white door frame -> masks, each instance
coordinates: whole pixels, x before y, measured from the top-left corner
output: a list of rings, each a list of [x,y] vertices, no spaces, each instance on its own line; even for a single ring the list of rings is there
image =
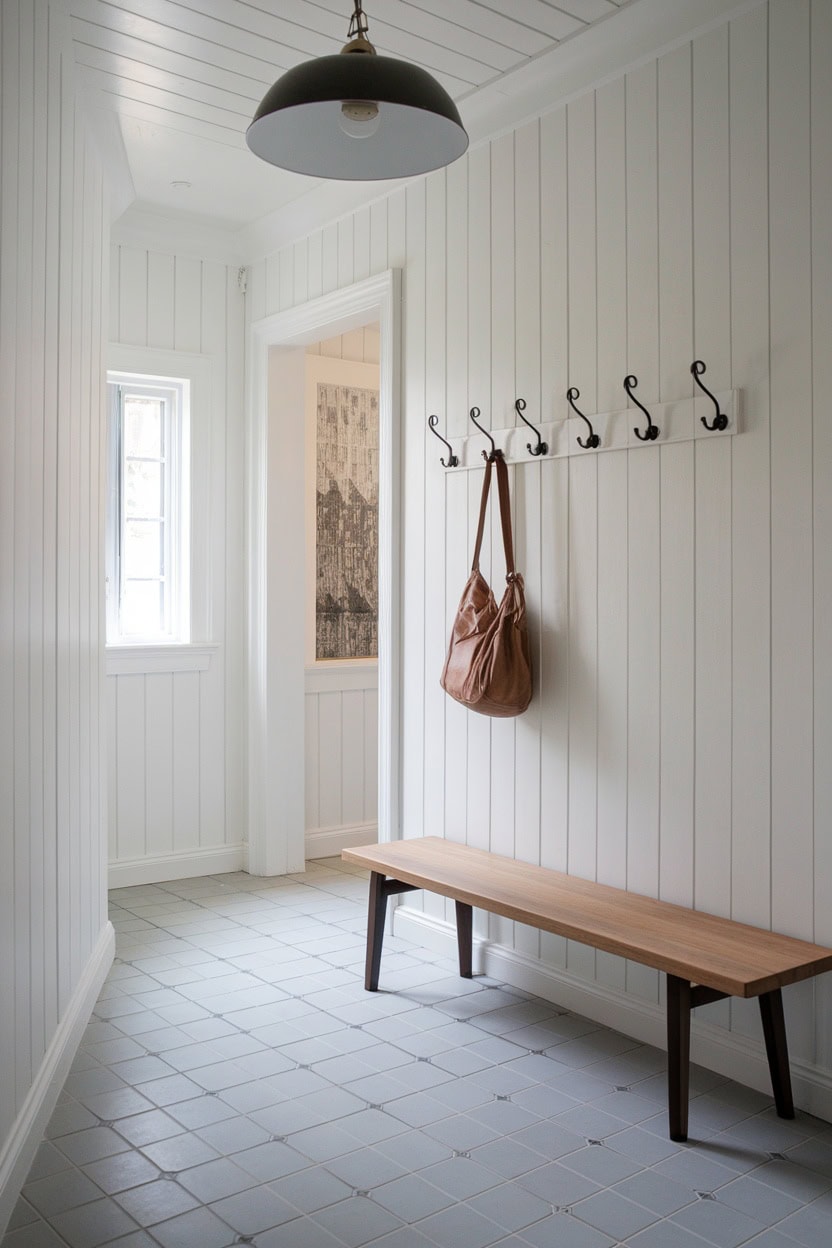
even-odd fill
[[[400,833],[400,745],[399,722],[400,623],[400,404],[401,276],[398,270],[389,271],[255,322],[250,328],[247,415],[248,625],[247,685],[248,829],[248,871],[270,876],[304,869],[304,472],[304,380],[304,346],[377,320],[380,328],[379,426],[379,740],[378,840],[396,839]]]

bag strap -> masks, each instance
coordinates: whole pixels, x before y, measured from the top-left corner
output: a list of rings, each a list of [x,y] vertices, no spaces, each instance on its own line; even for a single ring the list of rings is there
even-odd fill
[[[492,464],[496,462],[502,531],[507,575],[507,580],[515,576],[508,476],[507,467],[502,454],[498,453],[487,460],[483,483],[477,533],[471,571],[479,571],[479,560],[484,531],[484,527],[491,482]]]
[[[513,579],[515,575],[510,501],[507,464],[501,454],[497,458],[497,475],[503,540],[506,566],[507,580]]]
[[[479,560],[484,530],[484,526],[491,481],[492,467],[492,460],[487,458],[483,484],[477,533],[471,572],[479,570]]]

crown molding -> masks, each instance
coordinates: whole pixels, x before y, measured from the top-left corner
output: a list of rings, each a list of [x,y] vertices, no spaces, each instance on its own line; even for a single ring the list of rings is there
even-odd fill
[[[184,255],[216,260],[231,265],[241,265],[246,261],[240,231],[232,227],[225,227],[191,214],[168,213],[142,203],[133,203],[114,223],[112,229],[112,241],[117,244],[170,254]]]
[[[563,106],[574,98],[621,76],[759,5],[767,0],[636,0],[621,9],[502,76],[499,80],[457,101],[473,147]]]

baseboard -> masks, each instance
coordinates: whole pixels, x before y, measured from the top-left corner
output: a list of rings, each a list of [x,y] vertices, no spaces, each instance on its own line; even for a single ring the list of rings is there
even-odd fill
[[[8,1137],[0,1149],[0,1240],[3,1235],[44,1133],[113,960],[115,949],[115,934],[111,923],[107,922],[102,929],[95,946]]]
[[[339,856],[342,850],[377,842],[377,824],[373,822],[310,830],[305,833],[305,858],[312,859]]]
[[[247,868],[247,845],[234,845],[192,850],[176,853],[109,862],[108,885],[110,889],[240,871]]]
[[[591,983],[506,947],[474,939],[474,970],[515,986],[646,1043],[666,1049],[666,1020],[663,1008],[599,984]],[[691,1057],[696,1063],[747,1086],[771,1095],[770,1075],[763,1043],[693,1017],[691,1039]],[[400,904],[393,911],[392,931],[446,956],[455,959],[457,952],[455,925]],[[790,1063],[795,1104],[801,1109],[832,1122],[832,1071],[792,1057]]]

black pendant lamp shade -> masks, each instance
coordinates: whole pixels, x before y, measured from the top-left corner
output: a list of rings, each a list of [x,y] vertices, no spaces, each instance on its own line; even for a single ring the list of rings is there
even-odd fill
[[[392,179],[425,173],[453,162],[467,150],[468,138],[453,100],[435,79],[420,67],[377,54],[367,38],[367,20],[357,0],[350,26],[350,40],[340,54],[322,57],[289,69],[266,93],[246,134],[247,145],[259,157],[282,168],[317,177],[352,180]]]

